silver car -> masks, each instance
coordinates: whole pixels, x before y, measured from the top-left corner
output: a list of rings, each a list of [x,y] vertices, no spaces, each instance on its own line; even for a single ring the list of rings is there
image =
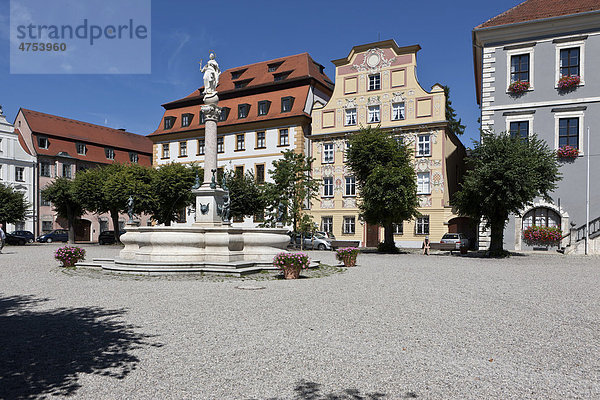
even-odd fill
[[[310,233],[304,233],[303,248],[306,249],[331,250],[331,245],[330,241],[324,236],[316,232],[314,236]],[[297,247],[300,247],[301,234],[297,233],[292,235],[291,243]]]
[[[456,249],[464,248],[468,248],[469,246],[469,241],[465,234],[459,233],[447,233],[445,234],[444,234],[440,242],[441,243],[453,243],[456,245]]]

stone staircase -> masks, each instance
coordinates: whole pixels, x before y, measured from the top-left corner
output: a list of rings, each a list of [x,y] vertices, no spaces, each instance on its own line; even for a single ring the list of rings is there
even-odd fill
[[[573,227],[568,234],[563,237],[561,248],[558,251],[564,254],[585,254],[586,234],[586,226],[585,224],[577,228]],[[600,255],[600,217],[599,217],[589,222],[589,237],[588,254]]]

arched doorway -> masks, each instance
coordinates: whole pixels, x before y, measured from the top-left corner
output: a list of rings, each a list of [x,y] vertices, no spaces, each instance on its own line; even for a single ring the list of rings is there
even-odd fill
[[[564,209],[557,207],[554,204],[543,201],[535,203],[529,208],[525,209],[522,214],[516,216],[514,228],[515,230],[515,250],[548,250],[547,246],[528,246],[523,240],[523,231],[531,226],[550,227],[557,227],[561,229],[563,236],[568,233],[569,221],[569,215]]]
[[[546,207],[537,207],[530,210],[524,214],[522,222],[522,230],[524,230],[531,226],[548,227],[561,227],[561,216],[555,211],[550,208]]]
[[[75,241],[91,241],[91,221],[84,219],[79,219],[74,222],[75,237]]]

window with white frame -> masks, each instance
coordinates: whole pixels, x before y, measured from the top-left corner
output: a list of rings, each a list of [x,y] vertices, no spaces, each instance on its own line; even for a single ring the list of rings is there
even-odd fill
[[[47,162],[40,162],[40,165],[39,170],[40,176],[47,177],[51,177],[51,164]]]
[[[288,146],[289,144],[289,134],[288,129],[280,129],[279,132],[279,146]]]
[[[321,227],[322,231],[329,233],[333,232],[333,217],[331,216],[325,216],[327,217],[322,217],[321,223]]]
[[[417,175],[417,190],[418,194],[430,194],[430,172],[418,172]]]
[[[15,181],[22,182],[24,182],[24,174],[25,170],[24,167],[15,167]]]
[[[345,164],[348,160],[348,153],[350,146],[349,142],[348,140],[344,140],[344,152],[343,161]]]
[[[162,145],[162,158],[168,158],[170,157],[169,144],[170,143],[165,143],[163,144]]]
[[[368,80],[369,78],[368,89],[369,91],[378,90],[382,89],[381,88],[381,81],[380,74],[379,73],[375,74],[369,75]]]
[[[114,160],[115,156],[115,153],[113,148],[105,148],[105,154],[107,159]]]
[[[49,145],[49,142],[47,137],[38,137],[38,147],[42,149],[48,149]]]
[[[354,234],[356,231],[355,217],[353,216],[345,216],[344,218],[343,229],[343,233],[346,234]]]
[[[334,144],[332,143],[325,143],[323,146],[323,163],[334,163]]]
[[[554,114],[555,122],[555,148],[559,148],[567,145],[578,149],[580,156],[584,154],[583,130],[584,120],[584,111],[570,111],[568,112],[558,112]]]
[[[137,152],[129,152],[129,158],[131,163],[138,163],[139,157]]]
[[[217,140],[217,152],[220,153],[224,153],[224,137],[218,137]]]
[[[67,178],[71,178],[71,165],[69,164],[62,164],[62,172],[63,170],[62,176]]]
[[[509,124],[509,133],[511,137],[516,137],[524,139],[528,139],[529,133],[529,121],[511,121]]]
[[[245,150],[245,134],[240,134],[236,135],[236,151],[240,151]]]
[[[323,197],[332,197],[334,196],[334,192],[333,177],[326,177],[324,178],[323,179]]]
[[[356,125],[357,123],[357,112],[356,108],[349,108],[345,109],[345,125],[348,126]]]
[[[396,235],[402,235],[403,233],[403,223],[394,223],[393,225],[392,223],[393,233]]]
[[[348,176],[346,177],[345,178],[345,196],[355,196],[356,194],[356,181],[354,176]]]
[[[507,90],[511,83],[518,81],[525,81],[529,83],[529,90],[533,90],[534,86],[534,49],[533,45],[531,47],[509,50],[506,52],[507,66],[507,81],[506,86]]]
[[[187,127],[191,124],[191,120],[193,116],[193,114],[192,114],[187,113],[182,115],[182,127]]]
[[[397,103],[393,103],[392,106],[392,120],[404,120],[405,118],[405,104],[404,102],[401,102]]]
[[[543,207],[538,207],[529,211],[524,215],[523,220],[523,229],[533,226],[544,227],[561,227],[561,218],[559,214],[553,210],[549,208]]]
[[[555,87],[558,87],[558,82],[562,76],[578,76],[580,80],[579,86],[585,85],[585,40],[566,40],[564,41],[559,39],[556,45],[556,52],[555,83]]]
[[[256,133],[256,148],[265,148],[266,146],[266,133],[263,131]]]
[[[423,135],[418,135],[417,148],[417,156],[430,156],[431,154],[431,145],[430,136],[429,134],[425,134]]]
[[[86,144],[82,143],[76,143],[76,149],[78,154],[81,155],[85,155],[87,151]]]
[[[380,121],[380,107],[379,105],[375,105],[373,106],[369,106],[368,109],[368,123],[379,123]]]
[[[204,155],[205,153],[205,139],[198,139],[197,141],[197,145],[198,149],[197,151],[197,155]]]
[[[183,141],[179,142],[179,157],[186,157],[187,155],[187,141]]]
[[[421,235],[428,235],[429,233],[429,216],[421,216],[416,219],[415,227],[416,231],[416,234]]]

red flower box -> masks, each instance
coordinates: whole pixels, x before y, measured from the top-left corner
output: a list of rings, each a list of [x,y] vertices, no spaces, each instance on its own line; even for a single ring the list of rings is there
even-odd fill
[[[557,156],[559,159],[572,160],[573,160],[579,156],[579,152],[578,149],[568,145],[564,145],[566,146],[560,147],[557,151]]]
[[[530,87],[530,83],[526,81],[515,81],[510,84],[508,88],[508,91],[513,94],[521,94],[527,91]]]
[[[523,239],[526,244],[531,245],[551,246],[555,246],[559,244],[562,238],[562,232],[560,228],[556,227],[530,226],[523,231]]]
[[[559,80],[557,85],[559,90],[567,90],[572,89],[576,87],[580,84],[580,77],[578,76],[562,76]]]

